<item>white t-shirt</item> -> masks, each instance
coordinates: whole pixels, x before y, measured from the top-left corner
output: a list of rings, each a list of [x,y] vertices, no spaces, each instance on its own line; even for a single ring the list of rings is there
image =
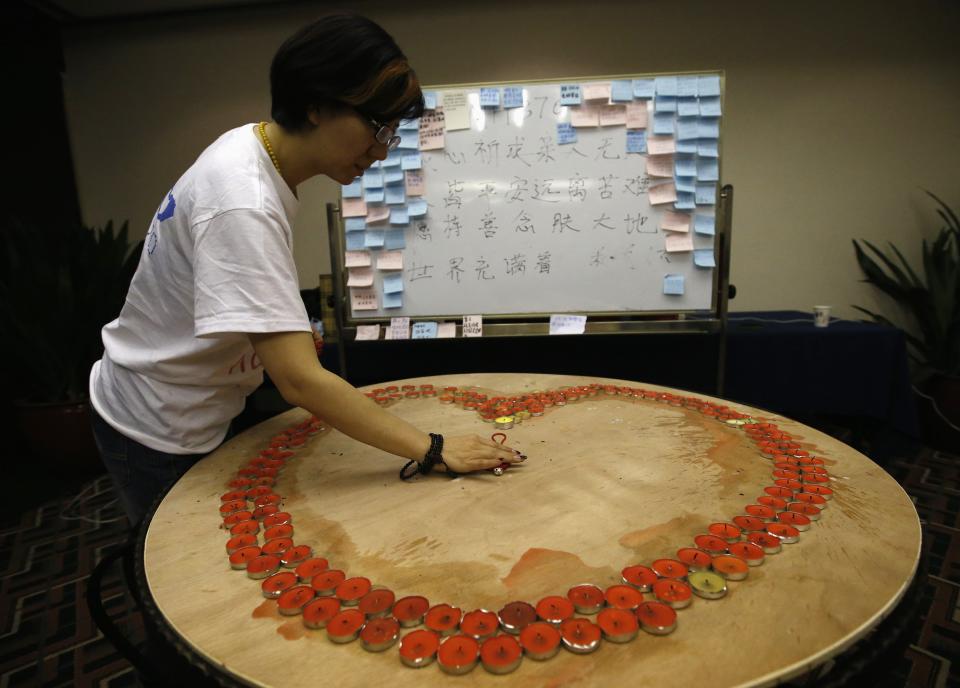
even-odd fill
[[[231,420],[242,411],[245,397],[262,383],[263,370],[246,333],[311,330],[301,297],[292,251],[291,223],[299,202],[274,167],[251,123],[225,133],[201,154],[164,199],[151,224],[137,270],[120,316],[101,330],[106,352],[91,370],[90,395],[95,410],[115,429],[144,445],[167,453],[188,454],[209,452],[222,442]]]

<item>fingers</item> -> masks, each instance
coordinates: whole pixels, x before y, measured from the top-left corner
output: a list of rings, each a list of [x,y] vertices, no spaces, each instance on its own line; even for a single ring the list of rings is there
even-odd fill
[[[482,442],[488,446],[496,450],[496,458],[499,463],[519,463],[526,460],[527,456],[520,451],[509,446],[492,440],[485,440],[478,438]]]

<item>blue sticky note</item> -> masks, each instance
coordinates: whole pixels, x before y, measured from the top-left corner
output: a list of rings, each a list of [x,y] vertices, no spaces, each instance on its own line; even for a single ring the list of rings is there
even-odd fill
[[[557,123],[557,143],[561,145],[564,144],[571,144],[577,142],[577,136],[576,129],[569,123]]]
[[[719,96],[715,96],[711,97],[699,98],[699,115],[707,117],[717,117],[721,116],[721,104]]]
[[[410,149],[415,150],[419,149],[419,132],[415,131],[401,131],[397,133],[401,139],[398,147],[401,149]]]
[[[499,108],[500,104],[500,88],[493,88],[485,87],[480,89],[480,106],[483,108]]]
[[[429,339],[436,338],[438,330],[438,322],[415,322],[412,326],[411,339]]]
[[[581,86],[576,84],[566,84],[560,86],[560,104],[565,106],[580,105],[582,101]]]
[[[700,117],[697,121],[698,138],[709,139],[717,139],[719,136],[719,118],[706,118]]]
[[[365,232],[352,232],[346,234],[346,250],[354,251],[357,250],[362,250],[365,246]]]
[[[395,225],[404,225],[409,223],[409,216],[406,206],[401,208],[392,208],[390,214],[390,224]]]
[[[677,125],[677,131],[676,140],[684,140],[697,139],[699,130],[698,124],[699,118],[678,118]]]
[[[394,292],[396,293],[383,294],[382,302],[384,309],[401,308],[403,304],[402,296],[402,292]]]
[[[405,154],[404,151],[399,150],[389,151],[387,160],[382,161],[382,168],[392,168],[400,166],[403,158]]]
[[[676,152],[683,154],[696,154],[698,151],[698,141],[695,139],[687,139],[685,140],[681,140],[675,141]]]
[[[378,169],[382,167],[382,161],[378,160],[374,160],[369,167],[373,169]]]
[[[404,229],[389,229],[385,231],[385,240],[384,249],[391,250],[404,249],[406,246]]]
[[[381,170],[367,170],[363,176],[363,188],[366,189],[381,188],[383,185],[383,174]]]
[[[404,290],[402,273],[388,273],[383,275],[382,281],[383,285],[383,292],[386,294],[401,292]]]
[[[504,87],[503,92],[503,107],[506,109],[518,108],[523,106],[523,89],[519,87]]]
[[[677,82],[677,95],[681,97],[694,97],[698,96],[698,76],[679,76]]]
[[[660,113],[654,113],[654,120],[653,133],[656,135],[674,135],[674,114],[671,112],[662,112]]]
[[[343,186],[342,193],[343,198],[358,198],[362,197],[362,191],[363,185],[362,178],[357,178],[348,185]]]
[[[711,236],[715,235],[715,217],[712,215],[706,215],[696,214],[694,217],[694,229],[696,234],[707,235]]]
[[[376,203],[383,202],[384,198],[384,188],[377,188],[375,189],[367,189],[364,193],[364,198],[367,203]]]
[[[677,199],[674,204],[674,207],[679,210],[691,210],[696,207],[695,198],[695,193],[677,191]]]
[[[430,110],[435,110],[437,106],[437,96],[436,92],[430,91],[424,91],[423,93],[425,109]]]
[[[655,88],[656,96],[678,96],[678,85],[677,78],[674,76],[655,77]]]
[[[698,116],[701,114],[699,101],[695,98],[679,98],[677,102],[677,112],[680,117],[693,117]]]
[[[655,94],[655,83],[653,79],[633,79],[633,94],[635,98],[646,99],[652,99]]]
[[[716,183],[710,183],[708,184],[697,184],[695,195],[695,201],[697,205],[713,205],[716,201]]]
[[[707,158],[697,160],[697,178],[701,181],[719,181],[719,164],[717,159]]]
[[[645,154],[647,151],[647,147],[646,130],[627,130],[626,135],[626,153],[638,153]]]
[[[716,267],[714,252],[710,247],[706,249],[695,249],[693,253],[694,264],[699,267],[711,268]]]
[[[675,177],[674,179],[675,187],[677,192],[684,192],[690,194],[694,194],[696,189],[696,179],[693,177]]]
[[[345,231],[348,232],[361,231],[366,229],[366,223],[365,218],[359,217],[351,217],[345,219]]]
[[[720,96],[720,80],[719,76],[700,76],[698,80],[698,95],[701,97]]]
[[[418,170],[422,168],[422,157],[420,153],[403,155],[401,166],[401,170]]]
[[[400,205],[404,204],[406,199],[405,194],[405,188],[403,184],[392,186],[386,187],[386,195],[385,200],[388,205]]]
[[[695,159],[691,157],[679,157],[675,159],[675,175],[679,177],[696,177],[697,167]]]
[[[684,276],[680,274],[665,274],[663,282],[663,293],[666,295],[684,295]]]
[[[415,199],[411,199],[408,205],[408,213],[409,217],[421,217],[427,214],[427,201],[421,198],[417,198]]]
[[[364,247],[369,248],[378,248],[383,246],[384,242],[384,230],[376,230],[370,229],[365,232],[364,237]]]
[[[392,168],[384,172],[384,180],[387,185],[403,184],[405,179],[404,173],[402,169],[396,169]]]
[[[654,99],[654,112],[658,113],[663,112],[677,112],[678,104],[677,98],[670,96],[658,96]]]
[[[629,102],[633,100],[633,84],[631,80],[613,80],[611,83],[611,95],[610,100],[613,102]]]
[[[419,123],[420,121],[418,117],[417,119],[410,119],[400,120],[398,126],[398,130],[419,130]]]
[[[698,140],[696,153],[702,157],[716,158],[719,156],[718,147],[718,142],[715,140],[711,140]]]

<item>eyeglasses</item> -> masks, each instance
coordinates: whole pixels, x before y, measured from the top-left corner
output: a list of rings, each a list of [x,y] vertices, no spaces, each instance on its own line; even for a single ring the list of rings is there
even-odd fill
[[[379,123],[377,120],[370,118],[369,121],[374,128],[376,141],[386,146],[388,151],[393,151],[398,147],[401,141],[401,137],[397,135],[394,129],[390,126]]]

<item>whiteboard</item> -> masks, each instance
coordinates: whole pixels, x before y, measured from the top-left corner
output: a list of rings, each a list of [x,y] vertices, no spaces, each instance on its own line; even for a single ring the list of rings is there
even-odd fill
[[[368,234],[381,229],[403,230],[403,269],[399,273],[376,270],[377,258],[386,248],[371,248],[376,309],[354,310],[347,288],[348,313],[356,320],[401,316],[442,318],[471,314],[514,316],[554,313],[636,313],[707,311],[714,307],[716,268],[695,266],[693,251],[669,252],[666,247],[667,238],[685,241],[695,250],[716,250],[716,234],[695,232],[695,216],[714,217],[716,203],[702,202],[682,212],[673,203],[651,204],[650,188],[664,184],[682,185],[689,192],[691,181],[719,192],[719,118],[711,118],[716,133],[712,153],[674,153],[672,159],[627,151],[627,126],[620,124],[574,127],[576,143],[560,143],[558,125],[571,124],[576,108],[561,104],[561,85],[605,85],[617,80],[654,80],[653,75],[633,75],[611,79],[570,79],[490,85],[499,89],[509,86],[522,89],[522,107],[509,109],[500,107],[481,107],[481,85],[424,89],[429,101],[441,107],[448,95],[463,92],[469,105],[469,129],[445,131],[443,149],[420,151],[426,213],[399,227],[386,222],[365,224]],[[630,110],[645,106],[647,146],[653,141],[654,116],[670,99],[633,99]],[[402,274],[402,307],[384,308],[384,277]],[[684,173],[704,162],[715,167],[711,181],[678,177],[676,165],[684,160]],[[664,230],[664,222],[679,215],[691,220],[687,233]],[[670,177],[654,176],[647,164],[657,161],[675,168]],[[682,278],[683,294],[664,293],[667,275],[673,287]],[[684,151],[697,150],[697,141],[685,134]],[[614,103],[609,117],[617,122],[624,103]],[[678,146],[680,117],[674,112],[673,137]],[[417,149],[401,148],[390,155],[417,154]],[[368,211],[385,204],[376,201],[367,203]]]

